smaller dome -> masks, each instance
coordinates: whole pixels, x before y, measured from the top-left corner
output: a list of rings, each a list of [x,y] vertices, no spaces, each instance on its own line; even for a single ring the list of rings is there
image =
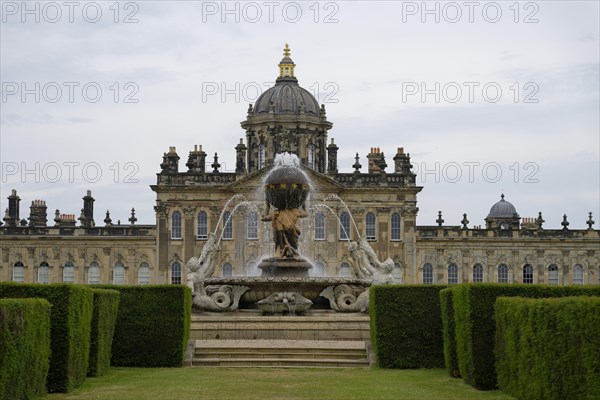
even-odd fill
[[[501,200],[496,203],[492,206],[488,215],[488,218],[511,218],[517,213],[516,209],[513,204],[509,202],[504,200],[504,194],[501,195]]]

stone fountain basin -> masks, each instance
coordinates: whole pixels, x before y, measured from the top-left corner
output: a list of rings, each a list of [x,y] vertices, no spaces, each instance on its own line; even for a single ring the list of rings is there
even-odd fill
[[[371,285],[371,281],[367,280],[351,278],[327,277],[271,277],[253,276],[249,277],[215,277],[206,279],[205,286],[238,285],[248,286],[250,289],[243,294],[240,303],[241,308],[255,308],[255,303],[264,299],[273,293],[282,292],[296,292],[307,298],[316,304],[328,303],[326,299],[320,297],[320,293],[329,286],[345,284],[351,286],[355,286],[359,289],[365,290]]]

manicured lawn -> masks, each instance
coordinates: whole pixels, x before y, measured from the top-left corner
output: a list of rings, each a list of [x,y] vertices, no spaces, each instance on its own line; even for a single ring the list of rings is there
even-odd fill
[[[135,399],[152,400],[171,399],[176,400],[199,399],[225,399],[229,400],[254,399],[264,400],[277,399],[344,399],[391,399],[395,400],[410,399],[429,399],[433,400],[448,399],[487,399],[508,400],[513,399],[498,391],[483,392],[478,391],[467,385],[461,380],[448,377],[442,369],[428,370],[354,369],[258,369],[198,368],[162,369],[112,368],[108,375],[98,378],[88,378],[82,387],[69,394],[55,394],[46,396],[47,400],[77,399],[130,400]]]

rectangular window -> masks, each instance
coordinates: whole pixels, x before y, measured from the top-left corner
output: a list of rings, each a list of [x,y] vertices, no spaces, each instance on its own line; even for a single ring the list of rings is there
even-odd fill
[[[376,218],[374,213],[370,212],[366,214],[366,234],[367,240],[376,240]]]
[[[200,239],[207,239],[208,235],[208,229],[207,214],[205,211],[201,211],[198,215],[197,232],[197,238]]]
[[[247,239],[254,240],[254,239],[258,239],[258,214],[254,211],[253,211],[248,214],[247,221]]]
[[[226,240],[229,240],[233,238],[232,225],[232,219],[231,212],[227,211],[223,213],[223,221],[222,219],[223,229],[222,238]]]
[[[171,239],[181,239],[182,237],[182,224],[181,213],[177,211],[176,211],[172,214],[171,233]]]
[[[324,214],[319,212],[315,215],[314,236],[315,240],[325,240],[325,219]]]
[[[400,241],[401,239],[401,221],[400,214],[396,213],[393,213],[391,217],[391,240],[394,241]]]

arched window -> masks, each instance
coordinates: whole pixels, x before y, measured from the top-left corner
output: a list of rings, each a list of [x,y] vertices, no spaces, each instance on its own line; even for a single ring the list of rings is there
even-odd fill
[[[222,276],[225,277],[232,277],[233,275],[232,265],[229,263],[224,263],[222,269]]]
[[[113,270],[113,284],[116,285],[121,285],[125,284],[125,268],[122,262],[117,262],[114,267]]]
[[[208,227],[207,214],[205,211],[201,211],[198,213],[197,228],[197,238],[200,239],[207,239],[208,235]]]
[[[149,264],[146,262],[142,262],[140,265],[138,272],[138,284],[141,285],[146,285],[150,283],[150,273]]]
[[[573,284],[578,285],[582,285],[584,284],[584,280],[583,267],[579,264],[578,264],[574,266],[573,271]]]
[[[340,265],[340,277],[345,278],[350,278],[351,276],[350,267],[348,263],[344,262]]]
[[[366,234],[367,240],[376,240],[376,218],[374,213],[370,212],[369,211],[366,215],[365,219],[366,225]]]
[[[548,267],[548,284],[551,285],[558,285],[559,283],[559,273],[557,264],[553,264]]]
[[[307,164],[309,168],[314,169],[315,165],[315,146],[311,143],[307,145]]]
[[[399,213],[393,213],[391,216],[391,240],[394,241],[400,241],[401,239],[401,218]]]
[[[178,261],[174,261],[171,265],[171,284],[175,284],[177,285],[181,284],[181,266],[179,262]]]
[[[171,239],[181,239],[182,237],[182,226],[181,213],[177,211],[176,211],[172,213],[171,222]]]
[[[348,240],[350,237],[350,216],[348,212],[343,212],[340,217],[340,229],[339,234],[340,240]]]
[[[232,239],[232,219],[231,215],[232,215],[229,211],[225,211],[223,214],[222,224],[223,228],[222,237],[224,239]]]
[[[508,266],[505,264],[500,264],[498,267],[498,283],[509,283],[508,270]]]
[[[258,169],[261,169],[265,167],[266,151],[265,145],[261,143],[258,147]]]
[[[247,220],[247,239],[258,239],[258,215],[256,211],[250,211],[252,212],[248,213]]]
[[[63,283],[74,283],[75,281],[75,272],[74,263],[71,261],[67,261],[64,266],[62,273],[62,279]]]
[[[448,284],[458,284],[458,268],[456,264],[452,263],[448,265],[448,269],[447,274],[448,272]]]
[[[15,282],[24,282],[25,278],[24,264],[19,261],[14,263],[12,270],[12,281]]]
[[[430,263],[426,263],[423,267],[423,284],[433,284],[433,267]]]
[[[98,263],[94,261],[94,262],[90,263],[90,265],[88,269],[88,284],[100,284],[100,267]]]
[[[523,283],[526,284],[533,284],[534,282],[533,272],[533,268],[530,264],[526,264],[523,268]]]
[[[317,240],[325,240],[325,217],[323,213],[318,211],[315,215],[314,230],[314,239]]]
[[[312,275],[318,277],[323,277],[325,273],[325,268],[323,263],[321,262],[317,262],[313,267],[312,271]]]
[[[473,275],[472,282],[475,283],[482,283],[483,281],[483,268],[482,264],[478,263],[476,263],[473,267]]]
[[[37,282],[43,284],[48,284],[50,280],[50,273],[49,264],[46,262],[41,262],[38,268],[37,275]]]
[[[397,283],[403,283],[403,273],[402,268],[400,263],[395,263],[394,266],[392,274],[393,274],[394,282]]]

